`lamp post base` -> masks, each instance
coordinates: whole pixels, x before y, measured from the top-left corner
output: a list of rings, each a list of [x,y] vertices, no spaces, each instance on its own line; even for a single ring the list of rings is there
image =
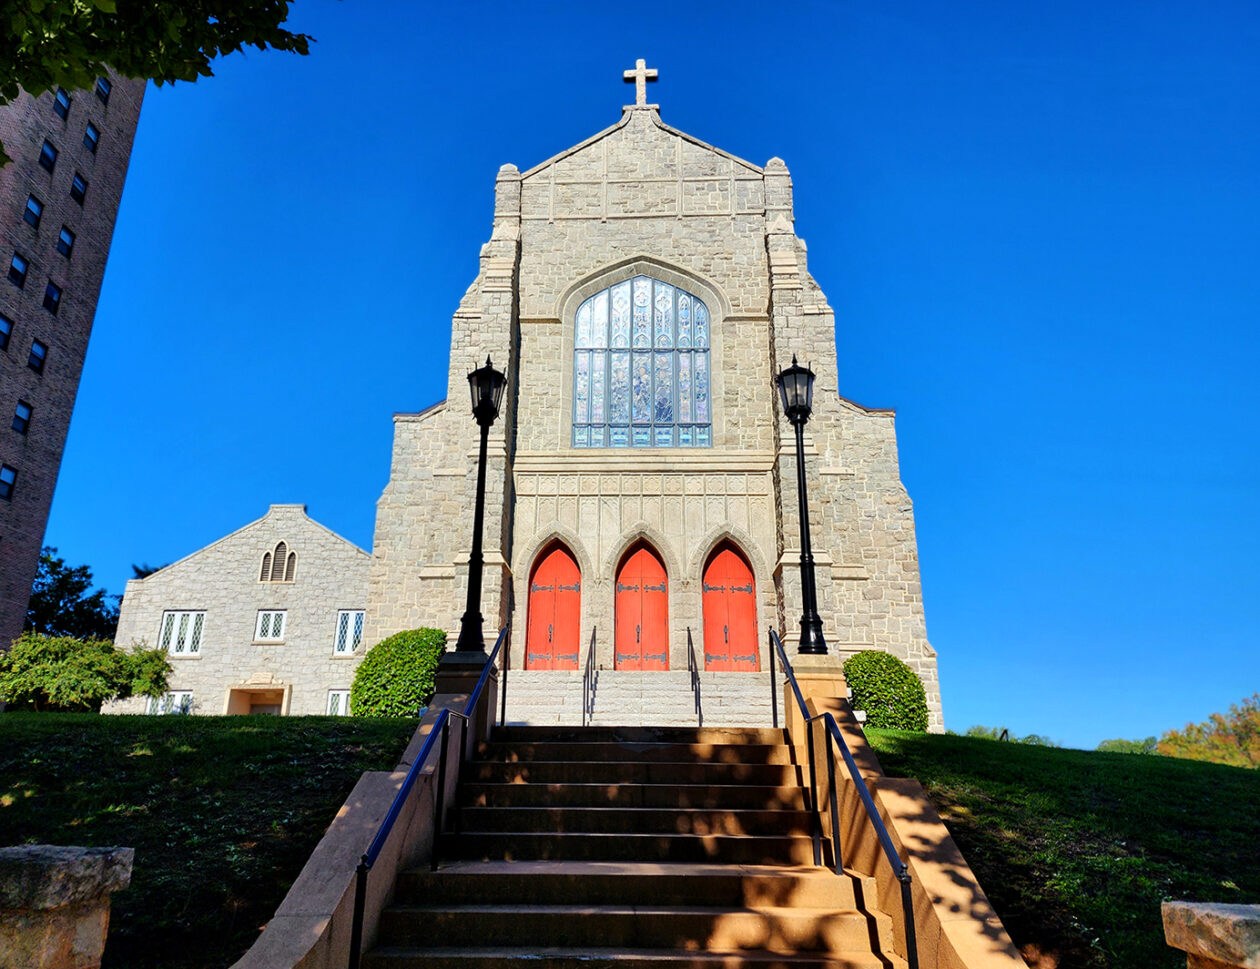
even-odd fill
[[[462,618],[460,632],[454,649],[454,653],[478,655],[484,659],[486,654],[483,627],[483,616],[478,612],[467,611]]]
[[[798,653],[806,655],[826,655],[828,651],[823,632],[821,618],[815,614],[811,616],[803,616],[801,620],[801,635]]]

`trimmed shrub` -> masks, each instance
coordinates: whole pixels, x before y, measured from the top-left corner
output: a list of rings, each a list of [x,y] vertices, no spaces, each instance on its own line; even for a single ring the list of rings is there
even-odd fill
[[[881,651],[868,650],[855,654],[844,663],[844,673],[848,686],[853,692],[852,703],[855,709],[866,711],[866,723],[873,727],[909,730],[925,732],[928,724],[928,713],[924,688],[919,678],[904,662],[892,655]]]
[[[433,697],[437,665],[445,649],[447,637],[445,632],[430,627],[400,632],[385,639],[369,650],[357,669],[351,690],[351,713],[357,717],[414,717],[421,706],[426,705]]]

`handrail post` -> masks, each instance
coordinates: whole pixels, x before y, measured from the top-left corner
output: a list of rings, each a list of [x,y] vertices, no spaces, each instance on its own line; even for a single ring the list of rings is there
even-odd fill
[[[843,869],[839,822],[834,751],[831,737],[824,722],[824,733],[827,751],[828,782],[831,819],[834,865],[836,874],[841,876]]]
[[[439,863],[439,847],[443,824],[443,805],[445,793],[445,782],[449,733],[449,716],[443,719],[440,740],[439,763],[437,779],[437,787],[434,805],[434,823],[433,848],[431,854],[431,871],[437,871]]]
[[[369,867],[366,853],[361,859],[356,869],[356,883],[349,953],[348,969],[359,969],[361,957],[363,922],[365,907],[367,878]]]
[[[775,649],[773,639],[771,639],[769,645],[769,656],[770,688],[772,704],[772,726],[777,729],[779,726],[779,713],[777,704],[776,685],[776,666]]]
[[[906,957],[909,969],[918,969],[917,939],[913,913],[913,905],[911,887],[911,877],[907,868],[904,863],[897,876],[901,884],[901,892],[905,926],[905,941],[907,952]]]
[[[814,731],[814,722],[806,719],[805,724],[809,765],[811,819],[813,850],[813,857],[815,866],[821,866],[822,862],[821,849],[821,821],[818,803],[816,780]]]

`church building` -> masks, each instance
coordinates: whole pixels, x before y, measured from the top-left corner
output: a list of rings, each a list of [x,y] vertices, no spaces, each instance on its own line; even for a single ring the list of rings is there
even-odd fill
[[[626,685],[648,711],[687,689],[689,665],[706,676],[709,696],[763,694],[770,626],[792,647],[802,608],[795,443],[775,390],[775,376],[796,357],[817,372],[813,414],[806,428],[806,462],[820,614],[832,654],[882,649],[902,658],[925,683],[933,729],[942,729],[936,659],[926,637],[912,505],[899,476],[893,412],[854,404],[839,393],[834,312],[808,270],[805,242],[795,234],[791,176],[782,159],[755,165],[664,124],[658,105],[647,103],[645,82],[656,78],[641,62],[625,75],[637,92],[617,123],[524,172],[505,164],[497,174],[492,231],[480,254],[480,271],[453,315],[447,400],[417,414],[397,414],[391,476],[378,506],[367,615],[367,641],[420,625],[455,630],[466,585],[479,430],[469,413],[467,373],[489,357],[509,378],[501,414],[491,431],[487,484],[483,610],[488,640],[512,616],[508,712],[530,720],[512,697],[563,698],[577,704],[589,650],[595,649],[606,692]]]
[[[482,609],[488,646],[510,617],[508,720],[544,723],[769,723],[769,628],[777,629],[793,653],[803,607],[795,439],[778,397],[774,378],[796,358],[818,374],[804,449],[818,602],[829,651],[840,658],[873,648],[902,658],[925,684],[932,730],[943,729],[936,659],[926,637],[912,505],[899,476],[893,411],[863,407],[840,394],[833,309],[808,270],[806,243],[796,235],[791,176],[782,159],[756,165],[668,126],[645,94],[656,73],[641,62],[625,75],[637,94],[615,125],[523,172],[504,164],[495,181],[493,225],[480,254],[480,271],[453,313],[447,399],[417,413],[397,414],[390,478],[380,499],[368,572],[362,642],[355,653],[400,630],[431,625],[456,638],[467,585],[480,430],[470,414],[468,373],[489,358],[509,378],[500,413],[489,434]],[[194,607],[136,594],[161,574],[128,585],[120,631],[155,627],[161,614]],[[214,581],[255,583],[269,535],[248,548],[249,566]],[[323,622],[361,598],[326,591]],[[138,625],[127,616],[142,600],[151,615]],[[206,712],[227,708],[225,680]],[[259,649],[244,642],[235,647],[255,663]],[[274,674],[250,667],[230,676]]]

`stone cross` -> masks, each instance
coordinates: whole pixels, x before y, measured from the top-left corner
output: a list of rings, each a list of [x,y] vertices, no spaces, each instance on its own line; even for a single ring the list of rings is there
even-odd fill
[[[634,83],[636,87],[636,106],[646,106],[646,83],[658,81],[658,70],[645,68],[645,59],[636,59],[636,67],[632,70],[623,71],[623,78],[626,83]]]

